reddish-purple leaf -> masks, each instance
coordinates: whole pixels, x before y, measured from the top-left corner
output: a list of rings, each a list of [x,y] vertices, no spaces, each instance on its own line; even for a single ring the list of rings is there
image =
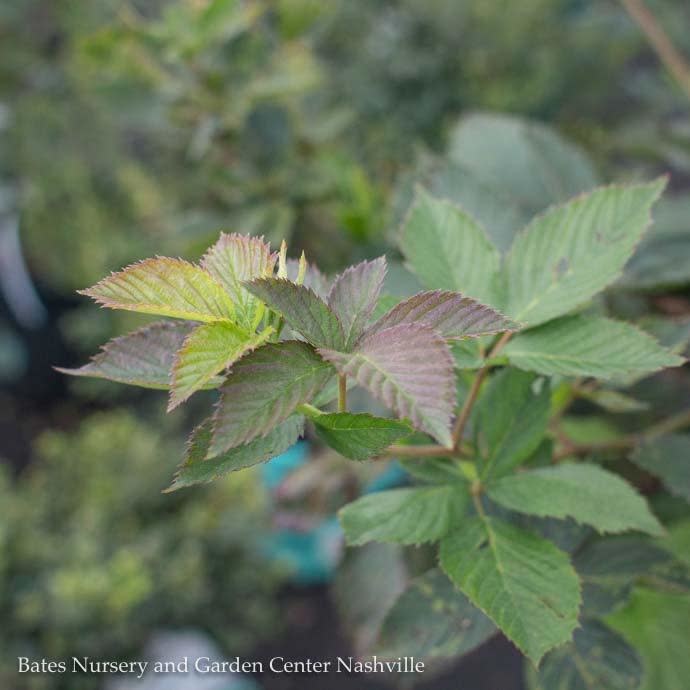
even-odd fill
[[[344,329],[346,341],[346,349],[349,349],[362,334],[378,300],[386,274],[386,261],[384,256],[372,261],[365,261],[348,268],[336,278],[328,297],[328,305],[338,317]]]
[[[437,331],[447,339],[473,338],[516,329],[516,325],[497,311],[457,292],[441,290],[421,292],[401,302],[379,319],[366,334],[378,332],[395,325],[418,323],[423,323]]]
[[[245,283],[246,288],[275,311],[282,314],[289,326],[315,346],[342,350],[345,345],[345,336],[338,318],[323,300],[316,295],[311,289],[281,278],[264,278]]]
[[[122,383],[157,389],[169,389],[171,373],[175,355],[196,324],[181,322],[157,322],[126,335],[113,339],[103,347],[101,352],[93,357],[91,362],[77,369],[57,368],[62,373],[77,376],[101,378]]]
[[[456,389],[452,356],[448,346],[442,337],[428,326],[421,324],[401,324],[367,335],[358,343],[354,352],[345,353],[327,349],[319,349],[320,355],[334,364],[339,373],[352,377],[384,404],[390,407],[402,418],[409,418],[415,427],[429,434],[446,446],[452,445],[450,423],[456,401]]]
[[[235,446],[247,443],[258,437],[264,436],[293,413],[299,405],[309,401],[323,388],[334,373],[331,365],[320,358],[311,346],[299,341],[286,341],[265,345],[253,351],[234,364],[221,390],[222,396],[214,416],[214,426],[209,457],[220,454]]]

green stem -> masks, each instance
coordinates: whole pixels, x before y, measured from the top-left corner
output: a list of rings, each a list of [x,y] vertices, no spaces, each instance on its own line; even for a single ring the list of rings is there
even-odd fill
[[[342,413],[347,411],[347,377],[344,375],[338,375],[338,412]]]
[[[473,490],[471,493],[473,502],[475,506],[478,515],[484,518],[486,517],[483,506],[481,502],[481,492]]]
[[[323,411],[312,405],[307,403],[302,403],[296,410],[308,417],[312,418],[317,417],[323,414]]]
[[[457,448],[461,442],[470,414],[475,403],[482,385],[492,366],[487,362],[483,368],[479,370],[474,379],[467,397],[455,422],[452,434],[453,442],[453,448]],[[496,343],[486,359],[490,360],[496,356],[512,336],[512,332],[505,332]]]

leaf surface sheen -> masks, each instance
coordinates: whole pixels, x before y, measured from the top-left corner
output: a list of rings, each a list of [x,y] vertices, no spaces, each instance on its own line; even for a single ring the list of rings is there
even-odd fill
[[[221,390],[221,398],[214,414],[213,437],[210,446],[210,457],[220,454],[235,446],[247,443],[260,436],[264,436],[274,427],[292,415],[299,406],[307,402],[322,389],[333,374],[333,368],[318,356],[311,346],[300,341],[285,341],[264,345],[246,355],[234,364]]]
[[[169,389],[175,354],[196,325],[188,322],[177,322],[161,321],[149,325],[123,336],[115,338],[105,344],[89,363],[77,369],[57,368],[60,372],[75,376],[101,378],[121,383],[162,390]]]
[[[658,536],[664,533],[663,528],[651,512],[644,498],[627,482],[617,475],[589,463],[562,463],[557,466],[540,468],[503,477],[488,486],[488,494],[492,500],[509,509],[536,516],[562,518],[572,517],[578,522],[590,525],[601,533],[614,533],[630,530],[639,530]]]
[[[262,278],[244,284],[247,289],[274,310],[282,314],[289,325],[315,347],[325,347],[339,350],[345,348],[346,340],[343,328],[338,318],[323,300],[314,293],[311,289],[280,278]]]
[[[445,290],[435,290],[420,293],[400,302],[369,328],[368,333],[374,333],[395,325],[423,323],[438,332],[447,339],[473,338],[516,330],[516,325],[497,311],[459,293]]]
[[[230,297],[218,281],[202,268],[180,259],[159,257],[139,262],[105,278],[94,286],[79,292],[92,298],[104,307],[203,322],[230,321],[234,320],[234,306]]]
[[[364,261],[348,268],[342,273],[336,277],[328,297],[328,305],[338,318],[343,328],[345,335],[345,348],[349,349],[362,334],[378,301],[386,274],[386,261],[384,256],[372,261]]]
[[[549,210],[531,222],[525,230],[516,236],[505,262],[505,311],[512,319],[535,326],[567,313],[582,305],[620,276],[624,266],[651,220],[651,208],[663,190],[666,181],[658,180],[654,183],[601,188]]]
[[[513,365],[525,370],[551,376],[584,376],[604,379],[619,378],[634,374],[649,374],[666,367],[680,366],[685,360],[663,347],[650,335],[630,324],[603,317],[575,315],[558,319],[534,329],[519,334],[508,343],[503,351]]]
[[[495,622],[511,641],[536,665],[548,650],[570,640],[574,629],[578,623],[578,613],[581,599],[579,581],[567,555],[550,542],[499,520],[488,517],[475,517],[463,523],[462,527],[446,536],[441,542],[440,553],[441,567],[470,600]]]
[[[450,423],[456,396],[453,360],[448,347],[443,338],[423,324],[405,324],[391,327],[364,337],[352,353],[337,352],[329,349],[318,349],[322,356],[334,365],[340,373],[352,377],[385,405],[391,408],[402,418],[409,418],[415,428],[424,431],[446,446],[451,446]]]
[[[469,494],[466,484],[457,483],[438,486],[394,489],[366,495],[347,505],[338,512],[348,545],[359,545],[372,541],[412,544],[436,541],[446,534],[462,520],[469,503]]]

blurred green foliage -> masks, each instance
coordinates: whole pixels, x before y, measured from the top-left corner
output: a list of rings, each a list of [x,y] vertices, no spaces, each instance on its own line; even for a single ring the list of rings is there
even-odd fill
[[[162,495],[179,455],[179,439],[169,424],[153,427],[125,410],[91,415],[76,432],[49,431],[38,437],[33,466],[15,481],[4,471],[0,477],[0,686],[20,688],[14,675],[17,656],[64,658],[74,655],[119,659],[138,652],[153,629],[196,626],[208,631],[232,654],[244,653],[277,626],[274,591],[282,578],[256,551],[257,536],[265,526],[265,497],[252,472],[197,492]],[[96,687],[96,679],[27,674],[20,679],[26,688]]]
[[[155,2],[100,0],[85,3],[45,0],[6,3],[0,13],[0,86],[8,127],[0,142],[5,173],[18,187],[24,237],[35,273],[54,290],[67,292],[152,252],[192,255],[208,244],[219,228],[263,234],[274,240],[294,234],[293,246],[304,246],[328,269],[376,249],[388,220],[385,203],[398,172],[408,166],[420,144],[440,151],[453,120],[465,109],[502,109],[557,121],[584,141],[600,142],[602,128],[630,119],[630,109],[642,88],[630,92],[627,65],[647,49],[637,30],[615,4],[578,0],[530,0],[516,4],[485,0],[417,2],[413,0],[315,2],[311,0],[159,0]]]

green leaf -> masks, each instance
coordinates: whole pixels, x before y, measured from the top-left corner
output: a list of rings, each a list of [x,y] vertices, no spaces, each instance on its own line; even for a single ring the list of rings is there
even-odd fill
[[[238,446],[222,454],[208,458],[213,432],[210,418],[194,431],[190,439],[185,459],[178,469],[172,484],[165,492],[170,492],[196,484],[209,482],[220,478],[228,473],[253,466],[271,459],[289,449],[299,438],[303,432],[303,416],[292,416],[275,428],[270,433],[247,444]]]
[[[664,545],[672,554],[690,568],[690,519],[685,519],[671,525],[668,531],[669,533]]]
[[[246,288],[275,311],[283,315],[288,324],[314,346],[330,348],[338,350],[345,347],[345,334],[337,317],[324,301],[315,294],[311,289],[284,279],[274,278],[262,278],[244,284]]]
[[[655,339],[632,325],[603,317],[583,316],[576,315],[559,319],[532,330],[521,333],[506,345],[502,353],[508,357],[510,362],[521,369],[547,375],[594,377],[602,379],[619,378],[634,374],[649,374],[665,367],[680,366],[685,360],[659,345]]]
[[[419,187],[414,202],[403,224],[400,245],[408,265],[427,288],[457,291],[482,303],[493,306],[499,303],[497,286],[500,264],[500,254],[488,238],[484,230],[464,211],[450,202],[434,198]]]
[[[286,341],[279,343],[271,343],[258,348],[241,359],[234,365],[221,390],[222,396],[214,415],[214,426],[211,444],[211,455],[218,455],[237,445],[247,443],[257,437],[266,435],[271,429],[288,418],[301,405],[311,400],[325,385],[332,374],[332,367],[322,360],[308,344],[297,341]]]
[[[446,446],[451,446],[450,422],[455,403],[456,392],[452,358],[446,342],[431,329],[423,325],[404,324],[366,335],[358,344],[354,352],[346,353],[323,349],[318,350],[323,357],[334,364],[339,373],[353,378],[384,404],[391,408],[402,418],[409,418],[414,427],[429,434]]]
[[[516,238],[506,258],[504,273],[506,289],[505,312],[515,320],[535,326],[567,313],[584,304],[600,291],[619,277],[624,266],[651,220],[650,209],[665,187],[664,179],[649,184],[602,188],[550,210],[538,217]]]
[[[462,520],[469,503],[469,494],[464,484],[395,489],[367,495],[347,505],[338,512],[348,545],[359,545],[372,541],[414,544],[437,541]]]
[[[243,282],[258,277],[271,275],[276,261],[275,255],[271,254],[270,247],[262,238],[250,237],[245,235],[221,233],[219,240],[209,250],[201,260],[201,264],[227,291],[235,305],[238,322],[249,331],[254,331],[261,316],[262,307],[259,301],[242,286]]]
[[[650,511],[645,499],[627,482],[618,476],[596,465],[585,463],[563,463],[557,466],[536,469],[501,478],[488,486],[489,497],[506,508],[531,515],[560,518],[572,517],[578,522],[590,525],[601,533],[613,533],[636,529],[658,536],[664,533],[663,527]]]
[[[398,304],[402,299],[401,297],[389,294],[383,294],[378,300],[371,316],[372,320],[377,320],[380,318]]]
[[[459,293],[445,290],[436,290],[419,293],[399,303],[383,316],[369,329],[367,333],[373,333],[396,325],[422,323],[435,330],[447,339],[473,338],[516,330],[517,326],[497,311]]]
[[[637,465],[651,474],[660,478],[668,491],[690,502],[690,436],[678,434],[670,434],[642,442],[633,453],[630,459]]]
[[[60,372],[75,376],[102,378],[107,380],[149,388],[169,390],[175,354],[193,329],[193,324],[181,322],[157,322],[126,335],[113,339],[102,347],[102,351],[93,357],[91,362],[77,369],[55,368]],[[208,382],[214,385],[222,381],[220,379]]]
[[[448,165],[435,174],[431,182],[434,192],[459,203],[486,227],[491,237],[500,250],[507,250],[516,232],[525,226],[535,215],[554,203],[562,202],[597,186],[598,182],[593,166],[582,150],[563,138],[551,128],[540,123],[502,114],[486,113],[473,114],[462,117],[449,135]]]
[[[399,595],[404,590],[407,580],[407,571],[402,547],[393,544],[371,543],[356,549],[351,549],[347,551],[344,561],[337,570],[333,587],[334,599],[337,609],[339,622],[353,640],[355,652],[360,655],[370,654],[385,616]]]
[[[406,472],[416,479],[425,482],[436,484],[445,484],[451,482],[466,481],[466,477],[458,466],[455,461],[449,458],[405,458],[398,461]]]
[[[375,308],[384,282],[386,271],[386,261],[384,256],[372,261],[365,261],[346,269],[343,273],[336,277],[328,297],[328,305],[338,318],[343,327],[346,343],[346,349],[350,349],[362,334]]]
[[[578,394],[583,398],[592,402],[608,412],[617,413],[631,413],[643,411],[649,409],[649,404],[617,391],[608,389],[600,389],[591,391],[582,391]]]
[[[433,569],[413,580],[396,601],[384,619],[376,651],[377,655],[389,658],[411,656],[423,659],[455,657],[466,654],[482,644],[496,632],[494,624],[480,611],[470,603],[466,596],[456,589],[445,574],[438,569]]]
[[[307,414],[315,425],[316,432],[319,438],[342,455],[354,460],[366,460],[379,454],[394,442],[411,434],[413,429],[405,422],[384,418],[376,417],[369,414],[353,414],[349,413],[317,414],[311,415]]]
[[[580,588],[579,581],[567,555],[548,541],[496,519],[487,517],[474,517],[440,541],[440,566],[474,604],[490,617],[515,645],[536,664],[548,650],[570,640],[573,630],[577,626],[580,601]]]
[[[642,660],[635,650],[619,635],[597,621],[584,621],[581,628],[575,630],[572,642],[547,654],[538,671],[528,666],[526,670],[528,690],[633,690],[639,687],[643,673]]]
[[[192,394],[206,386],[213,378],[245,354],[266,342],[273,332],[272,328],[265,329],[261,334],[251,334],[232,323],[220,322],[200,325],[187,337],[176,355],[173,370],[171,391],[168,412],[189,398]]]
[[[574,565],[583,582],[583,614],[600,617],[620,607],[628,600],[634,586],[642,577],[658,573],[671,564],[672,559],[668,552],[656,545],[652,540],[635,535],[598,539],[590,542],[576,552]]]
[[[462,341],[455,341],[451,343],[451,350],[454,360],[455,368],[459,370],[475,370],[479,369],[484,365],[485,361],[482,354],[480,343],[478,340],[466,340]]]
[[[530,374],[510,369],[506,369],[493,377],[478,403],[475,436],[477,446],[484,460],[482,467],[482,477],[486,479],[506,474],[530,457],[540,444],[547,430],[550,405],[549,387]]]
[[[688,652],[688,639],[690,639],[690,595],[672,595],[638,587],[634,592],[630,604],[607,618],[607,623],[625,637],[641,654],[644,668],[644,678],[640,690],[674,690],[686,687],[690,672],[690,656]]]
[[[690,199],[686,196],[667,199],[662,199],[654,210],[654,224],[625,268],[625,272],[619,284],[627,288],[650,290],[671,289],[688,285],[690,279]]]
[[[159,257],[134,264],[117,273],[112,274],[87,290],[79,291],[106,307],[203,322],[229,321],[234,319],[234,307],[230,297],[219,283],[205,270],[180,259]]]

